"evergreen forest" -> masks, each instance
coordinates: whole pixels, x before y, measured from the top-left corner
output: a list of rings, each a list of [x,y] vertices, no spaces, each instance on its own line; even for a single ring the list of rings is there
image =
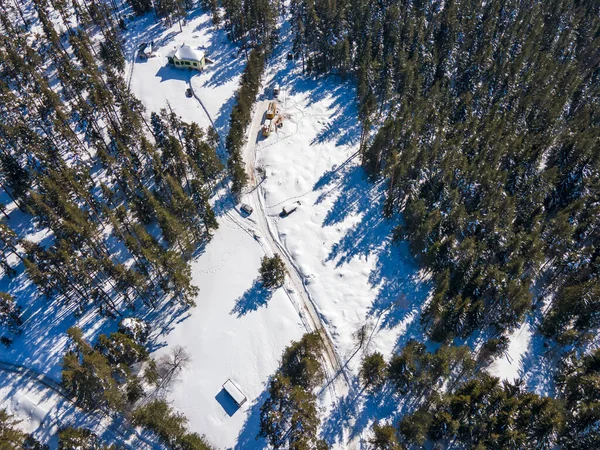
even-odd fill
[[[14,206],[0,205],[0,267],[5,277],[14,277],[21,265],[41,296],[82,315],[91,311],[116,322],[137,312],[192,308],[202,293],[193,283],[189,262],[210,240],[219,223],[209,200],[217,187],[227,186],[239,197],[248,182],[242,154],[266,66],[279,38],[278,23],[288,19],[293,37],[292,57],[306,77],[354,81],[360,133],[357,151],[365,178],[385,185],[383,216],[394,224],[393,240],[409,242],[412,256],[431,281],[432,290],[419,318],[426,341],[410,340],[390,356],[373,351],[362,359],[359,376],[361,395],[392,397],[403,413],[373,421],[365,449],[470,448],[600,449],[600,186],[600,2],[596,0],[235,0],[127,0],[136,15],[151,13],[180,28],[193,8],[204,8],[243,53],[244,68],[225,136],[182,120],[167,103],[159,112],[149,112],[131,92],[124,71],[126,60],[121,32],[126,26],[115,3],[96,0],[16,0],[0,7],[0,188]],[[149,357],[145,338],[119,326],[119,331],[88,342],[78,327],[68,330],[70,348],[63,358],[62,385],[82,409],[126,414],[134,425],[150,429],[165,448],[206,450],[209,446],[165,400],[157,399],[135,407],[143,396],[142,381],[159,389],[184,367],[189,358],[181,348],[157,363]],[[329,444],[320,436],[321,418],[315,391],[326,381],[320,333],[314,332],[287,347],[259,408],[259,435],[275,448],[325,450]],[[509,335],[530,317],[556,363],[550,392],[531,392],[524,380],[502,381],[485,371],[492,360],[507,353]],[[25,333],[18,294],[0,291],[0,343],[8,348],[15,337]],[[60,448],[109,448],[92,431],[66,427],[59,432]],[[0,439],[18,443],[18,448],[44,448],[18,427],[4,409],[0,413]],[[285,283],[285,265],[278,255],[263,260],[260,275],[265,287],[275,289]],[[131,366],[146,363],[143,374],[133,375]]]

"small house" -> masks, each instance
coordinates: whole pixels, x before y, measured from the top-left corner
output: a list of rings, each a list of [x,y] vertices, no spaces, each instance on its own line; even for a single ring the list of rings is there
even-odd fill
[[[237,385],[235,385],[229,378],[222,386],[227,393],[234,401],[238,407],[241,407],[247,400],[246,396],[242,392]]]
[[[174,67],[192,69],[200,71],[204,69],[206,65],[206,60],[204,52],[193,49],[190,45],[182,44],[181,46],[172,50],[167,56],[169,64],[176,66]]]

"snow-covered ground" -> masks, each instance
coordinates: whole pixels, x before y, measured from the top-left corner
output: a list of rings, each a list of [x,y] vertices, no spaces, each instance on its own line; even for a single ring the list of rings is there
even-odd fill
[[[168,351],[173,345],[184,345],[191,355],[191,363],[173,386],[169,396],[178,410],[185,414],[194,430],[206,434],[211,442],[221,448],[235,447],[240,429],[246,432],[239,437],[245,442],[252,442],[258,431],[258,409],[263,400],[267,379],[277,369],[282,352],[292,339],[299,339],[304,331],[298,315],[282,289],[277,290],[271,296],[257,281],[260,258],[264,255],[261,248],[253,238],[225,216],[220,222],[220,227],[203,253],[192,265],[194,283],[200,288],[197,304],[188,317],[181,320],[166,337],[167,347],[158,352]],[[234,381],[247,397],[248,402],[238,409],[222,388],[227,379]],[[239,448],[251,448],[239,444]]]
[[[280,108],[284,118],[283,127],[266,139],[259,136],[256,127],[250,129],[246,157],[256,150],[256,164],[265,168],[267,176],[259,188],[271,228],[299,271],[328,333],[332,338],[339,359],[354,376],[363,353],[377,350],[387,355],[411,337],[419,337],[418,315],[428,291],[408,253],[407,245],[393,245],[391,241],[392,222],[381,217],[382,183],[369,183],[360,167],[357,153],[359,133],[353,84],[335,79],[308,79],[302,75],[300,64],[286,59],[289,29],[284,27],[282,40],[267,68],[264,92],[257,105],[258,121],[262,121],[260,109],[269,97],[273,83],[281,84]],[[288,295],[280,289],[268,301],[255,282],[260,258],[268,249],[264,244],[266,231],[259,226],[258,217],[242,218],[226,196],[215,199],[221,227],[192,267],[195,282],[201,290],[197,306],[184,321],[174,324],[165,338],[167,346],[158,351],[165,352],[174,345],[183,345],[192,353],[192,363],[182,374],[169,396],[176,408],[186,414],[193,430],[206,434],[212,443],[220,447],[260,448],[265,444],[254,439],[258,430],[258,409],[264,399],[266,382],[275,371],[283,348],[306,331],[295,308],[301,301],[296,291]],[[169,100],[173,109],[187,120],[194,120],[206,128],[207,115],[194,100],[184,97],[190,73],[162,67],[165,61],[157,57],[134,66],[131,87],[150,110],[158,110]],[[223,139],[238,78],[221,74],[219,63],[209,70],[192,78],[193,90],[205,106]],[[182,33],[163,43],[160,52],[164,55],[177,42],[210,49],[219,38],[207,31],[206,15],[192,19]],[[237,411],[220,386],[229,378],[234,379],[248,397],[249,402]],[[364,325],[370,337],[353,359],[349,360],[359,347],[354,334]],[[285,218],[279,216],[282,206],[297,201],[302,202],[297,211]],[[319,400],[332,415],[339,403],[325,393]],[[329,437],[344,447],[341,429]],[[235,61],[228,47],[223,62]],[[253,203],[249,192],[243,200]],[[260,214],[260,205],[255,205],[255,214]],[[354,394],[337,392],[341,396]]]
[[[279,236],[304,276],[309,289],[344,361],[356,350],[357,343],[352,335],[365,324],[373,333],[367,350],[389,355],[409,331],[426,296],[427,289],[420,280],[417,268],[412,261],[405,245],[394,246],[391,241],[392,223],[381,216],[382,184],[368,182],[359,164],[357,139],[358,129],[352,85],[335,79],[306,80],[298,73],[290,73],[284,58],[280,58],[272,70],[272,78],[284,86],[282,112],[285,118],[283,128],[267,139],[259,138],[257,164],[266,168],[266,180],[261,186],[268,215]],[[281,207],[300,201],[298,209],[287,217],[280,217]],[[355,370],[358,357],[348,365]]]
[[[522,376],[521,370],[522,366],[522,361],[531,342],[532,336],[532,331],[529,323],[525,322],[509,336],[510,342],[506,354],[496,359],[490,366],[488,370],[492,375],[512,381]]]
[[[288,27],[283,26],[282,41],[268,67],[263,95],[257,104],[257,114],[251,126],[245,157],[249,159],[256,150],[256,165],[264,169],[266,177],[256,190],[252,189],[242,200],[266,211],[268,227],[300,273],[307,290],[335,347],[338,358],[350,377],[350,392],[337,391],[338,398],[332,406],[322,399],[326,408],[324,433],[329,440],[338,443],[337,448],[348,448],[358,443],[344,434],[343,426],[350,427],[351,437],[360,435],[366,429],[370,419],[378,415],[378,407],[364,406],[356,397],[355,381],[360,361],[365,353],[379,351],[388,356],[412,336],[422,338],[418,317],[428,293],[428,284],[422,280],[405,244],[396,245],[391,242],[392,222],[381,217],[384,184],[369,182],[360,166],[358,151],[359,130],[353,84],[336,78],[307,79],[301,72],[301,64],[286,59],[290,38]],[[282,87],[277,100],[283,118],[283,127],[267,138],[262,137],[256,118],[260,122],[267,103],[272,100],[272,88],[276,83]],[[366,328],[368,338],[360,350],[356,334],[362,327]],[[293,204],[298,206],[296,211],[285,217],[281,216],[282,207]],[[267,231],[257,223],[256,232],[263,240]]]
[[[225,190],[220,190],[213,200],[220,226],[211,240],[192,263],[193,280],[200,290],[196,306],[183,316],[164,314],[153,336],[156,357],[181,344],[191,354],[191,362],[170,387],[168,398],[189,420],[190,429],[205,435],[218,448],[256,449],[265,447],[264,440],[254,440],[258,431],[259,409],[266,396],[266,384],[277,369],[283,348],[310,328],[297,284],[268,294],[257,281],[260,258],[268,251],[266,231],[259,219],[263,206],[269,230],[297,270],[307,294],[334,345],[337,359],[350,378],[348,389],[320,395],[320,404],[326,408],[324,434],[340,448],[355,448],[356,439],[350,443],[342,428],[348,427],[352,436],[363,436],[374,419],[396,417],[398,403],[392,399],[358,397],[356,378],[362,355],[378,350],[387,358],[411,338],[423,339],[419,316],[431,288],[410,256],[406,243],[394,244],[390,238],[395,220],[386,220],[381,213],[385,183],[367,181],[360,165],[358,150],[359,131],[353,82],[332,77],[312,79],[301,74],[301,63],[286,59],[292,41],[288,24],[283,25],[282,39],[267,67],[264,91],[255,108],[261,112],[271,98],[272,86],[277,83],[283,88],[278,99],[284,126],[267,138],[259,136],[261,113],[251,127],[245,155],[265,170],[266,179],[242,199],[256,207],[253,215],[244,219]],[[224,31],[213,29],[208,14],[194,13],[180,33],[178,23],[167,29],[148,15],[128,24],[126,47],[130,59],[126,75],[133,91],[151,113],[169,105],[185,120],[197,122],[204,129],[213,124],[224,140],[245,58],[232,57],[237,49],[226,40]],[[76,323],[91,337],[115,329],[115,324],[97,320],[91,315],[76,319],[69,308],[49,308],[40,297],[25,310],[27,335],[19,336],[10,350],[0,348],[0,360],[13,361],[35,368],[58,381],[66,343],[65,330]],[[62,411],[64,401],[34,389],[9,375],[0,383],[0,404],[22,415],[27,410],[25,426],[47,436],[53,429],[38,417],[46,410]],[[523,376],[524,367],[536,367],[541,344],[529,322],[514,333],[507,357],[497,360],[489,371],[505,379]],[[197,73],[166,67],[166,53],[182,43],[204,50],[213,64],[205,72]],[[28,298],[38,296],[22,274],[12,281],[2,280],[0,289]],[[233,379],[249,400],[238,409],[221,388],[226,379]],[[156,56],[143,62],[132,57],[138,44],[154,41]],[[298,209],[286,217],[280,215],[282,207],[299,201]],[[530,378],[547,379],[552,367],[541,367]],[[368,336],[360,349],[356,334],[363,326]],[[190,84],[197,98],[184,96]],[[76,412],[64,410],[65,417]]]

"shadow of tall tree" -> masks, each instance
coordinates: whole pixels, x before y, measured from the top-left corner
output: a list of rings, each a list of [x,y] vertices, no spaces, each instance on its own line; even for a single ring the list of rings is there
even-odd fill
[[[253,284],[241,297],[237,299],[233,308],[230,314],[236,314],[238,318],[242,317],[251,312],[257,310],[261,307],[266,306],[273,294],[271,290],[264,287],[262,282],[257,278],[253,283]]]

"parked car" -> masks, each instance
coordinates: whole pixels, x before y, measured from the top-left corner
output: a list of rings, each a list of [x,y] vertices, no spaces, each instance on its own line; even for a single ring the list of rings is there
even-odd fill
[[[276,97],[278,96],[280,92],[280,88],[279,84],[275,84],[274,88],[273,89],[273,93],[274,97]]]
[[[249,205],[245,203],[243,204],[242,204],[240,208],[241,210],[242,211],[248,215],[251,215],[253,212],[253,208]]]
[[[186,90],[186,97],[192,97],[193,93],[192,89],[188,87]]]

